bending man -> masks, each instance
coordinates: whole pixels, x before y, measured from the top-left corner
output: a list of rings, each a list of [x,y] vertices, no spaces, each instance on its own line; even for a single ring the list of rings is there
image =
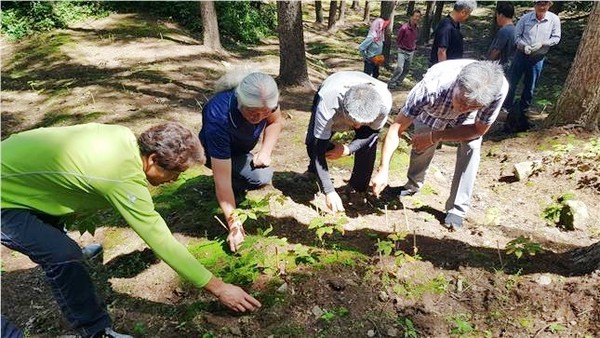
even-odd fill
[[[387,185],[391,158],[399,143],[399,136],[414,122],[415,134],[412,139],[412,149],[407,176],[409,181],[403,186],[389,191],[400,196],[412,195],[422,187],[426,172],[434,155],[437,143],[441,141],[460,141],[450,195],[445,207],[447,213],[443,224],[450,229],[460,228],[469,207],[479,163],[482,138],[496,119],[508,90],[508,83],[504,77],[502,67],[498,64],[491,61],[478,61],[462,59],[442,62],[431,67],[420,82],[411,91],[404,106],[389,129],[384,142],[379,170],[372,180],[373,191],[377,196]]]
[[[362,192],[367,190],[374,166],[379,131],[385,124],[392,105],[392,98],[385,83],[357,71],[341,71],[330,76],[323,82],[313,100],[312,113],[305,142],[310,160],[308,171],[317,175],[326,199],[327,206],[334,212],[344,210],[341,199],[335,190],[329,174],[326,159],[335,159],[345,156],[355,155],[355,159],[352,174],[347,189]],[[353,141],[347,145],[337,144],[330,141],[335,132],[349,130],[355,129],[355,135]]]

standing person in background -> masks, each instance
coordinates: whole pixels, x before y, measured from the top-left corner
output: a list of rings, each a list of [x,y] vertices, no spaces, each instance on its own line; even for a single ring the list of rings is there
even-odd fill
[[[408,72],[411,63],[416,49],[416,42],[419,35],[419,30],[418,25],[421,19],[421,13],[419,10],[415,10],[410,17],[409,22],[404,24],[398,29],[396,41],[398,49],[397,64],[396,68],[388,84],[388,88],[392,89],[401,85]]]
[[[506,75],[508,76],[509,67],[516,48],[515,43],[515,27],[513,23],[514,9],[513,4],[507,1],[498,2],[496,9],[496,23],[500,28],[496,34],[490,46],[488,53],[488,60],[497,60],[502,65]]]
[[[389,24],[391,20],[385,20],[382,18],[377,18],[372,22],[367,36],[358,47],[360,54],[363,58],[364,62],[364,72],[376,79],[379,77],[379,68],[384,62],[382,52],[383,52],[384,34],[385,29]]]
[[[511,66],[509,79],[510,89],[504,105],[509,112],[507,128],[509,132],[518,132],[527,130],[530,126],[526,113],[531,105],[535,89],[538,83],[543,68],[545,57],[551,46],[557,45],[560,41],[561,35],[561,25],[559,17],[553,13],[548,11],[552,3],[551,1],[535,1],[534,11],[524,14],[516,25],[516,52]],[[519,107],[514,107],[514,99],[516,88],[523,76],[523,88],[520,99]]]
[[[279,93],[277,85],[272,77],[260,72],[250,73],[236,69],[227,73],[216,82],[216,93],[204,106],[202,112],[203,117],[202,127],[199,136],[207,155],[206,167],[212,168],[217,200],[227,221],[229,232],[227,239],[230,249],[235,252],[245,237],[242,223],[233,215],[236,208],[236,197],[251,189],[257,189],[269,183],[273,175],[273,170],[270,166],[272,153],[282,128],[283,121],[278,103]],[[263,138],[260,149],[255,155],[251,153],[262,134]]]
[[[1,143],[1,244],[26,255],[44,270],[46,279],[63,314],[72,328],[85,338],[132,338],[112,330],[112,322],[105,305],[98,297],[79,245],[67,235],[59,217],[78,212],[93,212],[109,207],[113,207],[156,254],[183,277],[214,295],[226,306],[236,311],[256,310],[261,304],[240,288],[222,281],[213,275],[179,242],[174,238],[162,217],[155,209],[148,187],[176,180],[179,174],[193,165],[203,163],[204,159],[202,147],[196,136],[180,123],[167,123],[155,126],[142,133],[137,139],[131,130],[122,126],[92,123],[65,127],[41,128],[12,135]],[[22,332],[1,316],[2,336],[22,337]]]
[[[470,0],[457,0],[451,13],[441,20],[434,32],[434,39],[430,56],[429,65],[430,67],[435,64],[446,60],[463,58],[463,36],[460,30],[460,24],[466,21],[477,6],[476,1]]]

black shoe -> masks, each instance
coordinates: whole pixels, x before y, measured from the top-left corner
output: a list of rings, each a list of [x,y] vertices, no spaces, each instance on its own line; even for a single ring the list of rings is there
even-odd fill
[[[133,338],[133,336],[118,333],[114,331],[110,328],[105,328],[105,329],[93,335],[91,338]]]
[[[448,212],[444,221],[444,227],[452,231],[457,230],[463,227],[463,219],[462,217],[455,214],[449,213]]]
[[[91,244],[82,248],[82,253],[85,260],[97,262],[102,262],[103,260],[103,249],[102,245],[98,244]]]
[[[416,190],[404,187],[406,186],[392,187],[389,186],[384,189],[383,194],[388,196],[397,197],[402,197],[411,196],[418,192]]]

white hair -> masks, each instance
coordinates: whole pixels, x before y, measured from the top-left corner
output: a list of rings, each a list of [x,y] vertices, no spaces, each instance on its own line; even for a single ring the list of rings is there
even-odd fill
[[[219,92],[227,90],[235,89],[235,93],[238,100],[238,108],[242,106],[250,108],[260,108],[265,107],[273,109],[278,106],[279,96],[279,91],[275,80],[270,76],[257,70],[255,66],[243,65],[230,69],[215,82],[215,92]]]
[[[453,9],[457,11],[467,10],[469,12],[473,12],[477,7],[477,2],[473,0],[457,0],[454,5]]]
[[[457,83],[467,99],[478,103],[482,106],[486,106],[495,100],[502,89],[504,76],[502,67],[499,63],[491,61],[477,61],[466,65],[460,72],[457,78]]]
[[[382,99],[373,84],[360,84],[350,87],[345,94],[343,100],[344,109],[351,120],[356,123],[365,124],[373,122],[382,112]]]

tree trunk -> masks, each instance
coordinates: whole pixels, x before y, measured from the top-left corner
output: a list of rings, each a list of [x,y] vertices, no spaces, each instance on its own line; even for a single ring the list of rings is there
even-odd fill
[[[199,1],[200,11],[200,15],[202,20],[203,32],[203,45],[210,48],[214,50],[221,50],[222,46],[220,40],[216,10],[214,5],[214,1]]]
[[[343,25],[345,22],[346,3],[346,2],[347,1],[343,0],[340,2],[339,11],[339,16],[337,24],[339,25]]]
[[[319,0],[317,1],[315,1],[316,22],[322,24],[323,22],[323,17],[322,2]]]
[[[390,24],[388,26],[385,30],[384,35],[385,36],[384,43],[383,54],[385,58],[385,66],[389,65],[390,61],[390,49],[392,37],[392,29],[394,22],[394,9],[397,1],[381,1],[381,17],[385,20],[390,20]]]
[[[329,11],[328,20],[328,30],[331,30],[334,26],[336,23],[337,11],[338,5],[337,1],[330,1]]]
[[[436,1],[436,3],[435,12],[432,20],[431,27],[433,27],[435,29],[441,20],[442,14],[443,14],[444,4],[446,2],[442,1]]]
[[[419,44],[424,44],[428,43],[430,38],[431,22],[431,11],[434,4],[435,6],[435,1],[428,1],[425,13],[423,15],[423,22],[421,27],[421,31],[419,40]]]
[[[571,253],[571,273],[575,275],[584,275],[595,271],[600,269],[600,241],[587,247],[574,250]]]
[[[600,9],[600,2],[596,2],[589,16],[588,22],[581,39],[576,55],[572,64],[560,97],[559,98],[555,110],[548,115],[547,122],[550,125],[567,124],[574,123],[581,124],[585,129],[596,132],[600,131],[600,72],[596,69],[598,60],[600,60]]]
[[[370,21],[370,15],[371,1],[367,0],[365,3],[363,18],[363,20],[366,24],[367,23]]]
[[[554,1],[549,9],[549,11],[550,11],[557,15],[562,11],[563,7],[563,1]]]
[[[278,27],[280,49],[280,67],[278,81],[281,86],[289,86],[293,85],[312,86],[309,80],[308,75],[305,48],[303,33],[301,1],[277,1]]]
[[[412,16],[413,12],[415,8],[415,1],[408,1],[406,15],[408,16]]]
[[[355,11],[361,10],[360,9],[360,1],[358,0],[353,0],[352,2],[351,9]]]

